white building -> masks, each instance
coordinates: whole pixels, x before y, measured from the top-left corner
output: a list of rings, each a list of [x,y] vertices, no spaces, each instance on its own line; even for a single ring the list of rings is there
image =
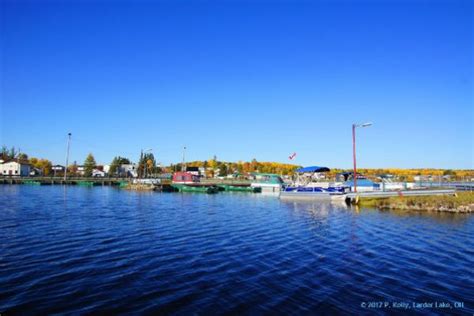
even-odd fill
[[[110,165],[103,165],[103,170],[107,175],[109,173],[110,169]]]
[[[104,177],[106,176],[106,172],[103,171],[98,169],[93,169],[92,174],[93,177]]]
[[[201,175],[200,170],[200,168],[196,167],[186,167],[186,172],[188,172],[192,174],[192,175],[199,176]]]
[[[134,178],[138,177],[138,165],[136,164],[122,164],[119,169],[119,175],[123,177],[134,177]]]
[[[56,172],[64,172],[65,168],[64,166],[60,165],[53,165],[52,168],[53,171]]]
[[[81,176],[84,176],[85,174],[85,167],[83,166],[77,166],[77,174]]]
[[[43,171],[41,169],[32,167],[31,169],[30,167],[30,170],[29,175],[32,176],[41,176],[43,175]]]
[[[4,176],[29,176],[30,170],[30,165],[26,163],[20,163],[13,161],[9,162],[0,164],[0,174]]]

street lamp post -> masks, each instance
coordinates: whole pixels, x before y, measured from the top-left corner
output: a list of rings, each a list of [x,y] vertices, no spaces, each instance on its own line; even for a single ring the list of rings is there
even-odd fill
[[[352,124],[352,131],[353,151],[353,165],[354,173],[353,171],[354,187],[354,192],[357,192],[357,176],[356,157],[356,128],[359,127],[368,127],[372,125],[372,123],[368,122],[370,123],[358,124]]]
[[[67,151],[66,156],[66,163],[64,173],[64,181],[68,180],[67,179],[67,172],[69,156],[70,145],[71,137],[72,134],[70,133],[68,133]]]
[[[185,160],[186,146],[184,146],[183,151],[183,161],[181,169],[181,171],[186,172],[186,165]]]

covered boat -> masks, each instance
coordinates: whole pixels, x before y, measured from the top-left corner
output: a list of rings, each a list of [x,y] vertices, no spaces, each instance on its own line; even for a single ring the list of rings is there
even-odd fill
[[[301,168],[296,170],[296,179],[292,184],[284,188],[280,195],[280,198],[285,199],[298,199],[321,200],[326,200],[343,199],[344,194],[348,191],[348,187],[344,186],[339,183],[329,182],[325,174],[331,170],[327,167],[315,166]]]
[[[284,181],[282,179],[278,174],[262,173],[252,173],[252,176],[256,179],[251,183],[251,187],[260,189],[262,193],[272,194],[278,194],[282,189],[284,185]]]
[[[204,184],[200,182],[200,178],[196,175],[189,172],[175,172],[173,175],[172,182],[171,186],[175,189],[180,192],[193,192],[210,193],[210,194],[219,192],[219,188],[213,185]]]

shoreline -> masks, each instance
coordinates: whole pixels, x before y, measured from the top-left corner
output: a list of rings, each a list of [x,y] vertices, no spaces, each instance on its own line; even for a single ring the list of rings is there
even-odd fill
[[[393,210],[416,211],[459,213],[474,213],[474,192],[459,192],[454,196],[412,196],[392,197],[376,199],[370,198],[360,198],[359,205],[362,207],[374,207],[383,210]]]

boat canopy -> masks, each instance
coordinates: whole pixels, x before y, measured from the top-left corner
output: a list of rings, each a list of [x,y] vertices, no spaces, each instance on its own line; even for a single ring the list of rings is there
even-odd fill
[[[297,169],[296,172],[299,173],[306,173],[323,172],[329,172],[330,170],[330,169],[326,167],[316,166],[309,166],[311,167],[306,167]]]

